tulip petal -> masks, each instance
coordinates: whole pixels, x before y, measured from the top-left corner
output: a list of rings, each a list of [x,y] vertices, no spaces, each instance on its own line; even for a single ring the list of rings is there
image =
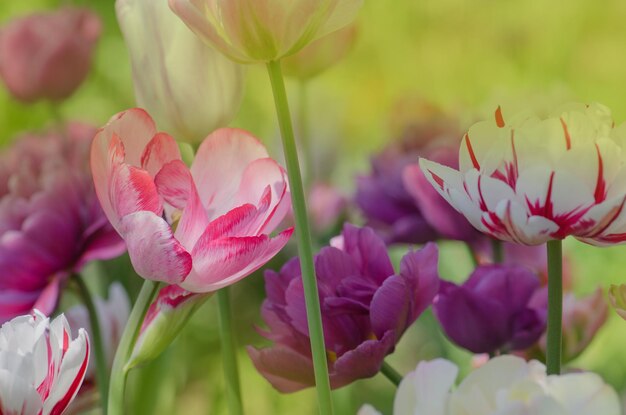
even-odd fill
[[[229,237],[217,239],[208,239],[201,237],[194,248],[193,253],[194,262],[193,271],[189,277],[179,285],[183,288],[198,293],[214,291],[234,283],[252,273],[262,266],[285,246],[293,232],[293,227],[272,238],[266,235],[247,237]]]
[[[84,329],[80,329],[78,337],[69,344],[64,352],[62,361],[59,370],[59,376],[54,379],[54,384],[50,391],[50,393],[44,403],[43,415],[61,415],[77,394],[86,374],[90,354],[88,337]],[[69,331],[67,335],[69,338]]]
[[[141,168],[148,172],[151,177],[154,177],[161,169],[165,165],[175,160],[181,160],[181,154],[177,143],[172,137],[164,133],[158,133],[152,138],[143,151],[141,157]]]
[[[205,139],[198,150],[191,169],[191,173],[197,186],[202,204],[208,212],[210,220],[220,216],[237,206],[237,196],[242,183],[242,178],[249,164],[256,160],[268,157],[268,153],[262,144],[248,132],[236,129],[224,128],[214,132]]]
[[[177,225],[175,233],[175,238],[190,252],[204,231],[208,224],[208,218],[200,201],[196,187],[193,181],[189,170],[183,162],[179,160],[174,160],[164,165],[155,178],[155,183],[159,193],[167,202],[177,209],[182,210],[182,214]]]
[[[254,365],[261,375],[267,379],[275,389],[283,393],[291,393],[314,385],[315,383],[313,367],[311,358],[286,347],[279,346],[263,349],[257,349],[248,345],[247,350]]]
[[[435,360],[419,363],[415,371],[404,377],[398,388],[394,402],[394,415],[446,415],[447,400],[458,373],[458,368],[452,363],[443,359],[435,359]]]
[[[367,340],[358,345],[355,349],[348,351],[339,357],[332,367],[331,376],[331,384],[333,388],[338,388],[359,379],[374,377],[379,371],[385,356],[392,352],[395,346],[395,334],[392,332],[387,332],[378,340]]]
[[[151,212],[142,211],[125,216],[121,222],[120,231],[126,242],[131,261],[137,273],[144,278],[174,284],[181,283],[192,269],[192,257],[174,237],[169,226],[163,219]]]

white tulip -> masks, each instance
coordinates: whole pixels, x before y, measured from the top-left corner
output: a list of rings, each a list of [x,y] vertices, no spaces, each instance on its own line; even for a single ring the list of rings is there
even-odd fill
[[[147,110],[155,119],[160,130],[166,131],[178,139],[198,143],[218,127],[223,127],[232,119],[239,107],[243,92],[243,67],[230,61],[218,52],[205,46],[170,9],[166,0],[116,0],[117,18],[130,54],[137,104]]]
[[[79,330],[78,336],[72,341],[71,330],[65,317],[61,315],[51,322],[46,316],[35,310],[33,315],[20,316],[2,325],[0,329],[0,413],[15,415],[39,415],[62,414],[76,395],[86,374],[89,358],[89,342],[85,330]]]

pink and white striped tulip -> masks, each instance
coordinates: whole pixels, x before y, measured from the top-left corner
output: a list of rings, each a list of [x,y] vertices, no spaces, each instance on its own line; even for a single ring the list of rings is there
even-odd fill
[[[529,245],[534,245],[571,236],[592,245],[610,245],[626,241],[626,153],[622,151],[626,143],[626,123],[615,129],[609,109],[599,104],[566,104],[543,119],[528,113],[509,115],[500,108],[496,110],[493,120],[480,122],[471,127],[460,144],[459,171],[424,159],[420,159],[420,166],[433,187],[477,229],[498,239]]]
[[[108,219],[126,242],[132,263],[138,274],[144,278],[178,285],[183,289],[196,293],[212,292],[236,282],[258,269],[284,247],[294,230],[289,229],[273,237],[268,236],[284,217],[291,206],[285,170],[269,157],[263,145],[246,131],[232,129],[220,129],[208,136],[201,145],[190,169],[183,163],[177,144],[171,136],[157,132],[152,118],[142,109],[131,109],[115,115],[96,135],[92,144],[91,162],[96,191]]]
[[[15,415],[61,415],[77,394],[87,371],[89,356],[89,342],[85,330],[79,330],[78,336],[72,341],[70,328],[63,314],[51,322],[46,316],[35,310],[33,315],[18,316],[0,327],[0,414]]]
[[[298,52],[308,44],[347,25],[352,22],[363,3],[363,0],[169,0],[170,7],[201,39],[233,60],[243,63],[254,63],[274,61]]]

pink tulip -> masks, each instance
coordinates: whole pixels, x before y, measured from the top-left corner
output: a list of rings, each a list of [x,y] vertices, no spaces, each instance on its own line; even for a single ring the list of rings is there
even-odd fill
[[[157,133],[153,119],[142,109],[132,109],[116,115],[97,133],[92,146],[91,161],[96,191],[107,217],[126,242],[132,263],[138,274],[144,278],[178,285],[184,289],[196,293],[211,292],[234,283],[258,269],[284,247],[294,230],[289,229],[273,237],[268,236],[280,222],[290,207],[288,187],[284,169],[271,159],[262,144],[247,132],[234,129],[221,129],[208,136],[201,145],[190,169],[183,163],[177,144],[170,135]]]
[[[0,154],[0,271],[0,323],[30,312],[35,307],[47,316],[55,310],[64,282],[71,272],[79,272],[84,265],[93,260],[111,259],[125,252],[125,244],[108,222],[97,200],[88,163],[89,146],[96,129],[90,126],[70,122],[65,128],[64,135],[57,132],[26,135],[18,138],[13,146]]]
[[[61,415],[76,396],[86,374],[90,352],[88,337],[84,329],[80,329],[76,338],[72,340],[70,327],[63,314],[51,322],[48,318],[36,310],[33,315],[20,316],[4,324],[0,330],[0,414],[13,415]]]
[[[26,102],[32,102],[42,98],[57,101],[67,98],[77,89],[87,76],[91,67],[93,50],[101,31],[101,21],[97,15],[86,9],[70,8],[63,8],[53,12],[33,14],[13,21],[0,31],[0,74],[7,87],[16,99]]]

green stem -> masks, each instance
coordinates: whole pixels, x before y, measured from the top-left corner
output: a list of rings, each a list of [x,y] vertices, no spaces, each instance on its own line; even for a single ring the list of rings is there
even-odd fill
[[[546,365],[548,374],[560,374],[561,367],[562,327],[562,242],[559,240],[553,240],[547,242],[548,260],[548,301],[547,336]]]
[[[300,131],[300,142],[302,153],[304,157],[305,166],[304,173],[304,183],[305,191],[308,193],[315,177],[315,169],[313,153],[311,149],[309,125],[308,121],[309,117],[308,92],[308,83],[305,79],[299,82],[299,101],[298,112]]]
[[[281,67],[279,61],[268,62],[267,67],[272,87],[281,132],[293,207],[305,298],[307,317],[313,361],[320,414],[325,415],[331,415],[333,411],[328,373],[328,365],[324,340],[318,291],[313,260],[312,241],[297,151]]]
[[[493,263],[496,264],[502,263],[504,259],[503,244],[500,240],[496,239],[492,239],[491,241],[492,247],[492,253]]]
[[[107,415],[125,415],[125,404],[124,400],[127,377],[127,372],[124,368],[130,357],[144,319],[147,311],[153,299],[157,293],[160,285],[157,281],[145,280],[129,317],[129,319],[121,338],[114,359],[109,390],[108,401],[108,411]]]
[[[479,265],[479,261],[475,251],[471,243],[467,242],[465,244],[468,254],[469,252],[470,258],[474,267],[478,267]]]
[[[402,380],[402,375],[389,365],[387,362],[383,361],[380,372],[389,380],[396,386],[400,386],[399,385]]]
[[[237,357],[237,350],[232,321],[232,314],[229,288],[223,288],[216,293],[219,311],[219,325],[221,344],[221,351],[226,387],[226,391],[229,407],[229,411],[231,415],[244,415],[243,407],[241,395]]]
[[[79,274],[74,274],[73,278],[76,283],[80,295],[87,310],[91,329],[91,344],[93,348],[96,366],[96,376],[97,384],[100,395],[100,400],[103,409],[103,413],[107,413],[107,398],[109,387],[109,369],[106,356],[98,314],[95,304],[87,286],[82,278]]]

